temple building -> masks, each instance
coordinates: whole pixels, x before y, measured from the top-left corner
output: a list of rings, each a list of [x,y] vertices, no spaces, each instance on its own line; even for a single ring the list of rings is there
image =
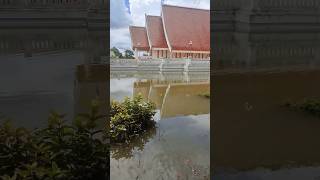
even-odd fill
[[[146,58],[162,59],[166,58],[170,59],[179,58],[204,59],[210,59],[210,10],[200,9],[185,7],[175,6],[163,4],[161,7],[161,15],[159,16],[145,15],[145,27],[130,26],[129,28],[131,39],[132,48],[135,53],[135,57],[138,59],[145,57]]]

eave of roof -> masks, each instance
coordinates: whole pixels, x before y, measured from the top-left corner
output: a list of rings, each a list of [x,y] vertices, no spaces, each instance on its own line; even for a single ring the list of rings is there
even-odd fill
[[[143,51],[148,51],[150,49],[147,34],[146,29],[145,27],[133,26],[129,26],[129,30],[131,38],[132,49],[135,50],[135,49]]]
[[[146,26],[149,43],[151,48],[168,48],[167,43],[165,37],[162,21],[162,19],[160,16],[156,16],[146,15]]]
[[[165,35],[166,40],[170,51],[195,51],[210,52],[210,12],[209,10],[184,7],[168,5],[162,5],[161,13]]]

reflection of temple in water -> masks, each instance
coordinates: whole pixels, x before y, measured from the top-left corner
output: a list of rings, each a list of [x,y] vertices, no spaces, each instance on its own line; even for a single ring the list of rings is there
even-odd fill
[[[165,81],[153,80],[149,80],[143,81],[137,81],[134,83],[134,87],[133,96],[141,94],[145,100],[148,100],[155,103],[158,110],[160,110],[160,114],[161,118],[165,118],[177,116],[195,115],[202,114],[206,114],[210,113],[210,100],[202,95],[210,92],[210,86],[209,82],[197,82],[189,83],[176,81],[176,82]]]

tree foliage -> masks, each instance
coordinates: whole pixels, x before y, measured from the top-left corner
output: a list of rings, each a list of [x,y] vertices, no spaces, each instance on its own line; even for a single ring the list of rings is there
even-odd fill
[[[122,53],[115,47],[113,47],[109,50],[114,53],[115,58],[123,58]]]
[[[120,58],[134,59],[134,55],[133,51],[129,50],[128,49],[124,51],[124,55],[120,52],[118,48],[114,47],[110,49],[112,59],[113,58],[118,58],[122,59]]]
[[[129,50],[125,50],[125,58],[132,59],[134,58],[134,54],[133,51]]]

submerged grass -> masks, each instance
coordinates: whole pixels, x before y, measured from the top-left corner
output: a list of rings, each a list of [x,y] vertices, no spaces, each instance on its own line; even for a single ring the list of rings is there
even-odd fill
[[[284,106],[295,110],[302,111],[315,116],[320,117],[320,98],[307,98],[300,102],[285,101]]]
[[[208,92],[204,93],[198,94],[199,96],[204,97],[209,99],[210,97],[210,92]]]

